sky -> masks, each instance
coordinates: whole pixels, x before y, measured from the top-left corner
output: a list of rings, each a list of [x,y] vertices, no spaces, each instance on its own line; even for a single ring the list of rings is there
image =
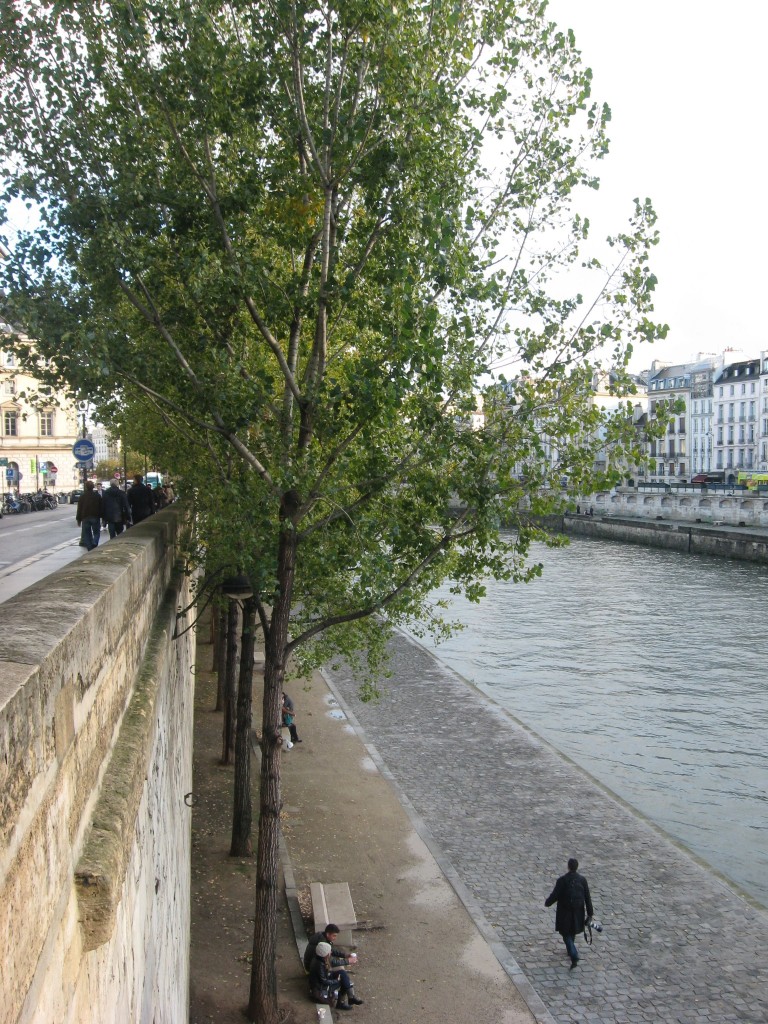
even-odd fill
[[[762,0],[747,0],[727,6],[694,0],[550,0],[548,14],[562,28],[572,27],[585,64],[593,69],[593,96],[612,107],[611,152],[601,164],[602,187],[590,216],[601,237],[624,226],[635,196],[652,198],[661,238],[650,263],[659,280],[654,316],[671,327],[667,340],[637,351],[630,366],[636,371],[648,367],[654,357],[681,361],[700,352],[720,352],[731,347],[756,355],[768,346],[768,332],[762,302],[768,291],[768,203],[765,198],[768,103],[765,50],[768,33],[768,5]]]

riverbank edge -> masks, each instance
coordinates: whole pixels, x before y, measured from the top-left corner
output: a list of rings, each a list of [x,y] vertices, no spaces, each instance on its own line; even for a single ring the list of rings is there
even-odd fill
[[[542,517],[537,523],[550,532],[607,540],[680,552],[768,564],[768,530],[764,529],[721,525],[695,524],[680,520],[659,519],[651,521],[607,514],[590,515],[567,513],[561,516]]]
[[[400,627],[395,627],[394,632],[403,639],[419,647],[446,671],[453,675],[485,702],[557,757],[578,771],[606,797],[640,820],[657,835],[668,842],[727,887],[733,894],[752,908],[768,914],[768,906],[746,891],[735,881],[723,873],[635,806],[618,794],[593,774],[581,763],[552,743],[447,662],[430,646]],[[332,685],[331,681],[323,674],[327,684]]]

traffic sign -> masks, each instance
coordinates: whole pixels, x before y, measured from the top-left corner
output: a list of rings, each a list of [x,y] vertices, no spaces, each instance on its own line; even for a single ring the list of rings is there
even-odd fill
[[[72,448],[73,454],[77,462],[85,463],[89,462],[93,459],[95,452],[95,446],[93,442],[85,437],[75,442]]]
[[[51,464],[50,464],[48,468],[49,473],[53,475],[55,475],[58,473],[58,469],[55,465]]]

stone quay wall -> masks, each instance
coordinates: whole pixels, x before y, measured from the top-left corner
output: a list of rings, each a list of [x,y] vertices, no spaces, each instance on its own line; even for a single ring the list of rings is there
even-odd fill
[[[185,797],[192,789],[193,629],[174,641],[177,609],[188,605],[188,579],[178,570],[179,545],[185,523],[183,511],[176,504],[14,597],[0,608],[0,1019],[0,1024],[91,1024],[96,1021],[114,1024],[175,1024],[188,1018],[191,821]]]
[[[568,514],[562,520],[562,532],[599,539],[610,540],[690,553],[711,555],[768,564],[768,530],[759,532],[754,529],[722,526],[717,527],[685,522],[661,522],[597,515],[591,516]]]

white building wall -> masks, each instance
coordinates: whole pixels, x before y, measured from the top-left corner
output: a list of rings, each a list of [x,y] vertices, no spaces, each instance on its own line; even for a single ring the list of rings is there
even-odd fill
[[[41,395],[39,382],[31,375],[22,371],[12,353],[0,350],[0,456],[7,464],[0,463],[0,488],[4,494],[10,489],[24,493],[46,488],[52,491],[71,489],[79,483],[79,471],[71,450],[78,433],[77,413],[73,403],[60,393]]]

